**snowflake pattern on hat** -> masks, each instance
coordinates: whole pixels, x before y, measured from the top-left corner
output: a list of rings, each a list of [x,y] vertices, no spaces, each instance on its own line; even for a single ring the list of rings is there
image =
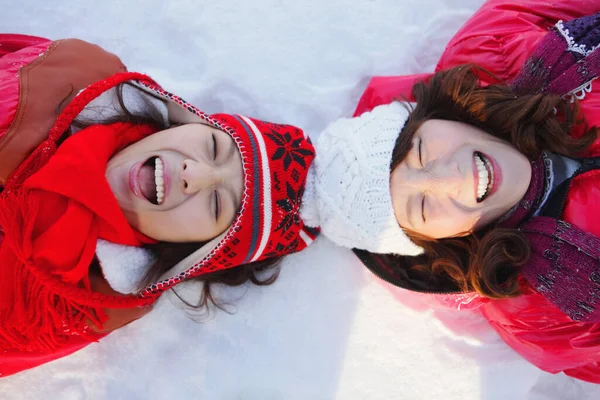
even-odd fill
[[[294,126],[270,123],[238,115],[218,114],[209,116],[178,97],[149,82],[140,82],[147,88],[161,96],[173,101],[201,118],[207,123],[229,134],[236,143],[241,154],[244,173],[244,190],[241,207],[233,223],[222,240],[204,257],[196,261],[193,265],[177,275],[154,284],[142,291],[139,297],[155,297],[182,281],[209,273],[234,267],[270,258],[278,257],[304,249],[313,241],[317,232],[304,226],[299,211],[309,168],[315,156],[315,150],[310,140],[301,129]]]

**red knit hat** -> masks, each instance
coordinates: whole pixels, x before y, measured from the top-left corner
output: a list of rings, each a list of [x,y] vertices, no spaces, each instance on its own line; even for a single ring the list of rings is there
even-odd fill
[[[306,227],[298,214],[309,168],[315,155],[314,148],[309,138],[297,127],[265,122],[238,115],[218,114],[209,116],[176,96],[163,90],[155,84],[143,81],[143,85],[155,93],[176,103],[200,117],[207,123],[229,134],[235,141],[241,154],[244,173],[244,190],[241,208],[231,227],[224,233],[199,249],[165,274],[158,283],[153,284],[140,293],[140,297],[155,297],[182,281],[208,273],[235,267],[257,261],[281,256],[302,250],[314,240],[316,232]]]

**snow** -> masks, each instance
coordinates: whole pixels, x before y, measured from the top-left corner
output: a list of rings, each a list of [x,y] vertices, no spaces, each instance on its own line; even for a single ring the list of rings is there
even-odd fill
[[[352,254],[321,238],[305,252],[287,257],[277,283],[267,288],[249,287],[221,293],[233,302],[232,314],[217,311],[195,323],[172,298],[165,296],[150,315],[71,356],[0,381],[1,399],[196,399],[265,400],[324,399],[579,400],[600,398],[600,388],[562,375],[549,375],[530,365],[508,348],[476,313],[428,309],[421,295],[414,295],[385,285],[367,272]],[[484,0],[279,0],[77,1],[3,0],[0,24],[5,32],[29,33],[53,38],[76,37],[95,42],[119,55],[132,71],[146,72],[168,89],[209,112],[222,111],[246,114],[263,119],[296,124],[315,137],[333,119],[350,115],[370,75],[392,75],[431,71],[448,40]]]

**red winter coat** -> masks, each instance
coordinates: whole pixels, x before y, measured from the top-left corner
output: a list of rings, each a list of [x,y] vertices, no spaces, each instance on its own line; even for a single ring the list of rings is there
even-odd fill
[[[93,83],[107,78],[126,69],[118,57],[95,45],[76,39],[67,39],[54,41],[32,36],[13,34],[0,34],[0,113],[0,186],[17,166],[46,138],[58,115],[80,91]]]
[[[0,188],[17,166],[46,138],[58,115],[80,91],[95,82],[103,80],[126,69],[118,57],[95,45],[76,39],[69,39],[54,41],[32,36],[13,34],[0,34],[0,118]],[[0,350],[0,378],[68,355],[88,345],[91,340],[74,335],[67,345],[51,353],[39,352],[24,352]],[[109,310],[111,323],[104,326],[107,332],[143,315],[147,310],[133,309],[124,312]],[[104,280],[92,282],[95,292],[114,294]],[[0,227],[0,246],[2,242],[3,235]],[[98,333],[97,338],[103,337],[106,333]]]
[[[467,63],[474,63],[509,81],[514,78],[539,41],[558,20],[568,20],[600,12],[600,2],[596,0],[526,0],[520,1],[490,0],[467,22],[449,43],[438,64],[436,71]],[[475,299],[483,314],[507,344],[529,361],[540,368],[551,373],[563,372],[576,378],[600,384],[600,323],[575,323],[548,300],[532,289],[528,289],[525,294],[517,298],[502,300]],[[580,228],[600,237],[600,171],[595,170],[575,178],[569,192],[567,204],[562,218]],[[355,115],[360,114],[380,104],[388,103],[400,94],[410,98],[410,91],[415,81],[425,78],[430,74],[395,77],[374,77],[359,102]],[[582,110],[590,126],[600,126],[600,79],[592,83],[593,90],[580,102]],[[600,138],[592,146],[589,156],[600,156]],[[457,296],[453,304],[460,304],[465,296]]]

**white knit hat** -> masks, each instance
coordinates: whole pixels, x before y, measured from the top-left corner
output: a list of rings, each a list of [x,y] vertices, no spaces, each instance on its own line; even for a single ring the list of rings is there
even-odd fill
[[[372,111],[351,119],[340,119],[331,124],[318,138],[316,146],[316,157],[310,169],[300,214],[306,225],[320,227],[323,234],[337,244],[345,247],[362,249],[375,253],[410,255],[422,254],[423,250],[409,239],[397,222],[394,212],[390,190],[390,164],[395,143],[409,115],[408,110],[398,102],[377,107]]]

